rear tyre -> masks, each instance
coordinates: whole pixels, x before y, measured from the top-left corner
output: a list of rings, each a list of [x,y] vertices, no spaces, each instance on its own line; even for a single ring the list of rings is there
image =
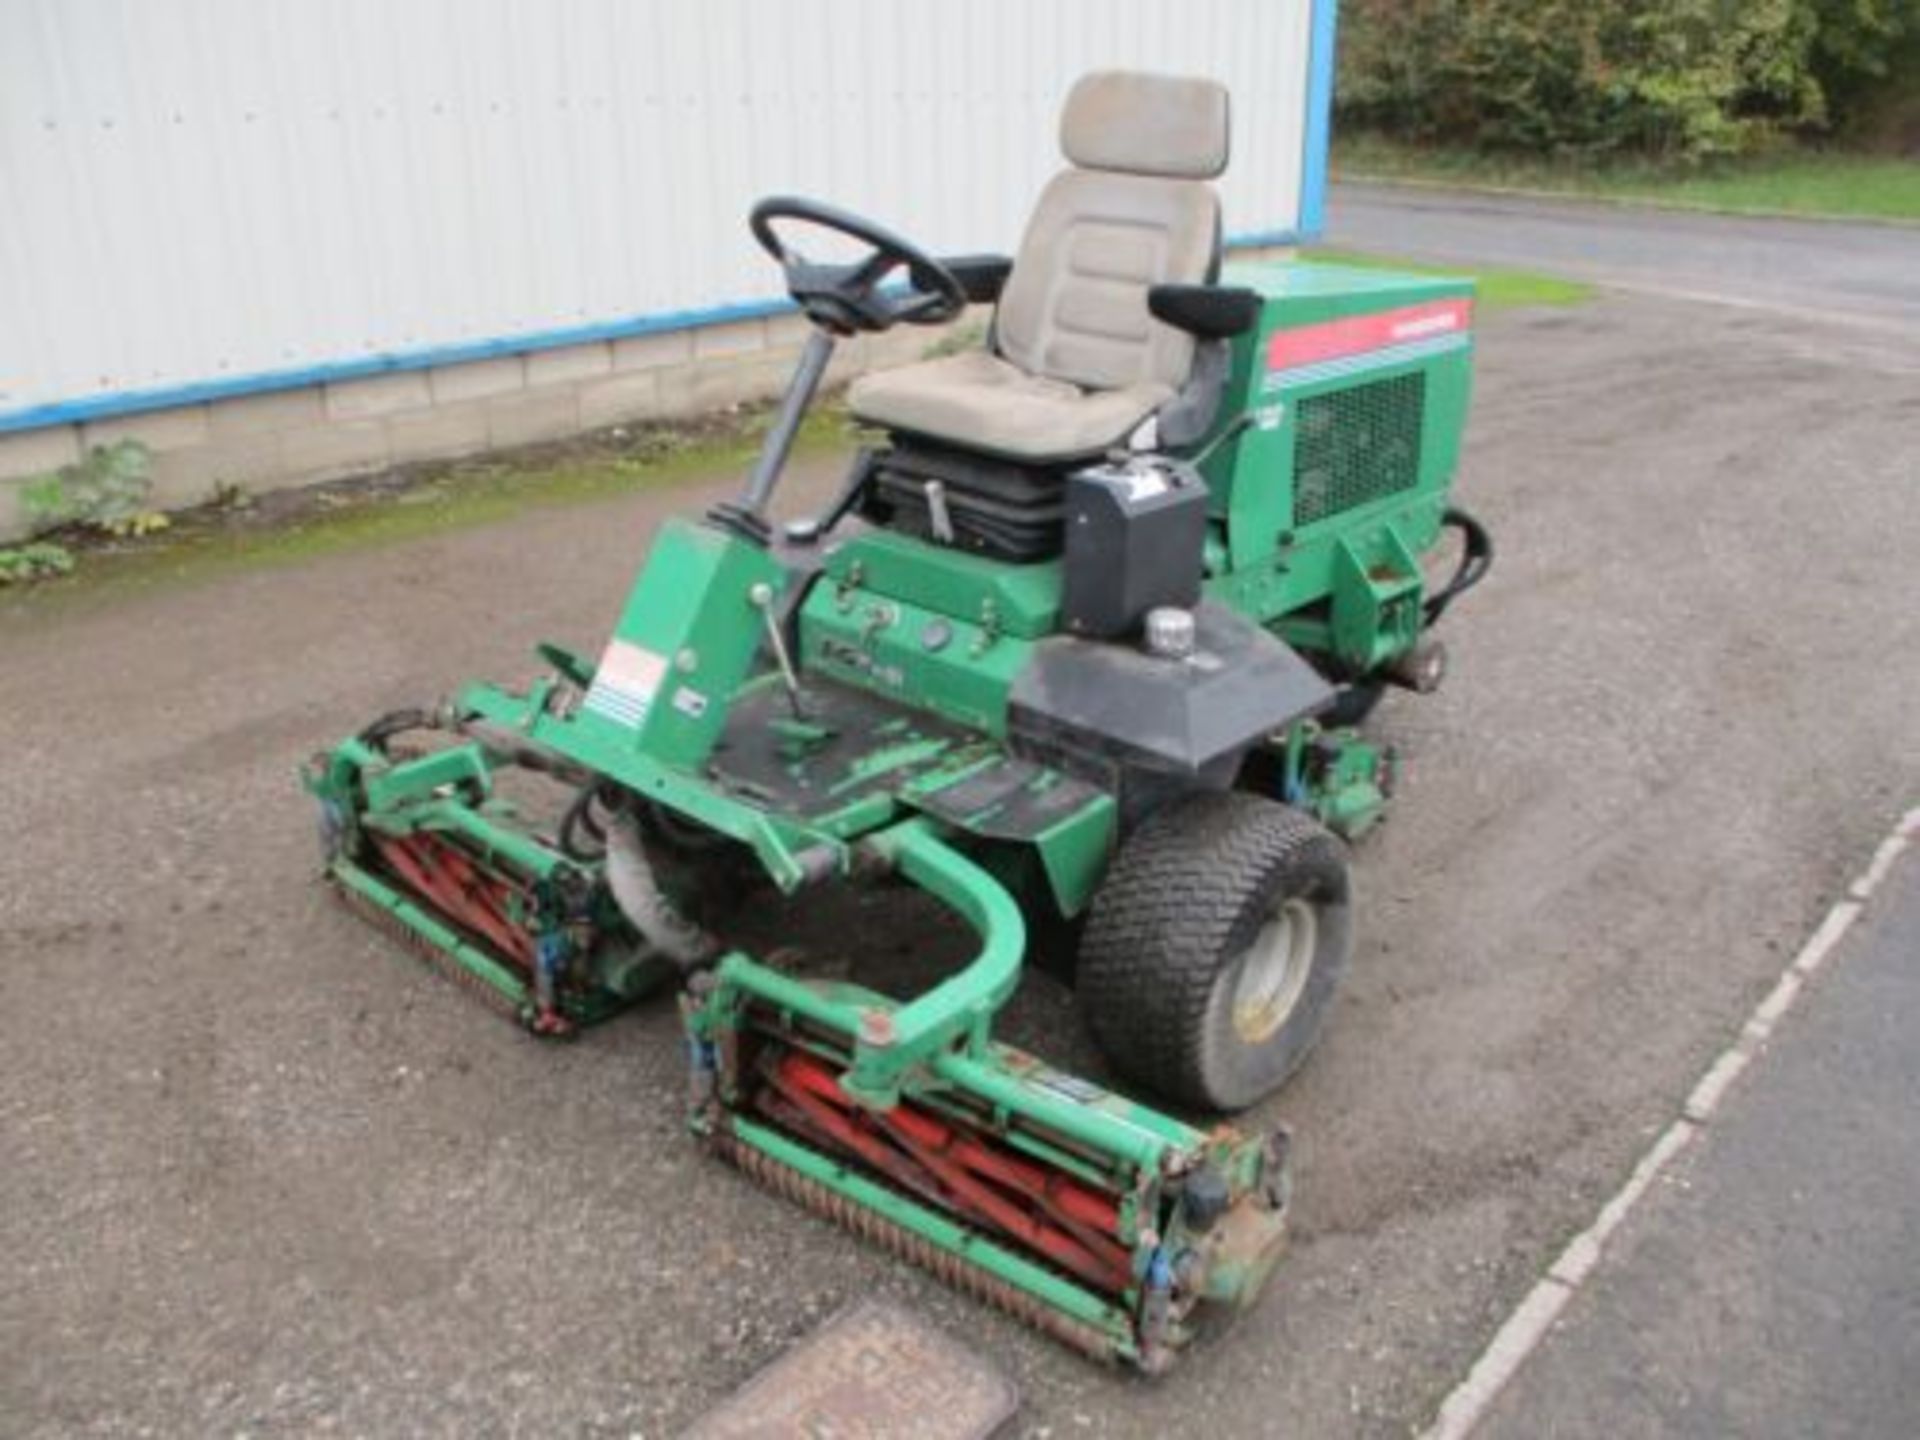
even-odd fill
[[[1124,1078],[1189,1107],[1230,1111],[1245,1108],[1277,1090],[1300,1067],[1318,1038],[1325,1012],[1352,949],[1351,884],[1345,846],[1311,818],[1265,798],[1240,792],[1207,792],[1182,799],[1148,820],[1122,847],[1095,898],[1080,945],[1077,986],[1084,1021],[1109,1062]]]

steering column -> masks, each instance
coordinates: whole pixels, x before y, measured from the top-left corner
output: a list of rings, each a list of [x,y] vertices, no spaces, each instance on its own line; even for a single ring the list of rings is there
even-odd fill
[[[776,196],[760,201],[750,214],[750,227],[756,240],[783,269],[789,294],[813,325],[773,423],[739,497],[711,508],[708,520],[763,546],[771,536],[766,511],[805,415],[820,386],[838,339],[860,333],[880,333],[902,323],[933,325],[946,323],[962,313],[968,300],[960,282],[945,266],[891,231],[858,216],[800,197]],[[848,264],[814,262],[783,238],[776,227],[781,222],[808,224],[866,245],[868,253]],[[904,287],[883,283],[903,267],[907,273]]]

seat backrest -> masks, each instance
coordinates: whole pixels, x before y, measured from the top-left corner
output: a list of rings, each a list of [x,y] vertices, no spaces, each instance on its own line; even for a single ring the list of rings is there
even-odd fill
[[[1061,147],[1072,167],[1053,177],[1039,198],[999,304],[994,345],[1004,357],[1027,372],[1101,390],[1155,380],[1177,389],[1188,379],[1194,339],[1150,316],[1145,291],[1157,283],[1204,283],[1217,271],[1220,236],[1218,199],[1210,181],[1225,169],[1229,151],[1229,106],[1226,88],[1213,80],[1112,71],[1088,74],[1075,83],[1062,114]]]

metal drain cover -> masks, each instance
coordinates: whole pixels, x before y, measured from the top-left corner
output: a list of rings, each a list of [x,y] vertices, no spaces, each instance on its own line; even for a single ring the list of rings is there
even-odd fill
[[[983,1440],[997,1431],[1018,1409],[1019,1395],[1011,1380],[984,1358],[913,1313],[889,1303],[868,1299],[850,1306],[765,1369],[686,1432],[686,1440],[769,1440],[779,1437],[832,1437],[836,1440],[876,1440],[910,1436],[917,1440]]]

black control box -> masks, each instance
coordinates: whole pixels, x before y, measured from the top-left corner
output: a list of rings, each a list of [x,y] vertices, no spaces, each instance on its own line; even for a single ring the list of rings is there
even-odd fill
[[[1198,600],[1202,575],[1208,491],[1194,468],[1160,456],[1133,456],[1077,470],[1066,481],[1063,622],[1069,633],[1096,638],[1115,638],[1137,632],[1147,611],[1158,606],[1192,607]]]

